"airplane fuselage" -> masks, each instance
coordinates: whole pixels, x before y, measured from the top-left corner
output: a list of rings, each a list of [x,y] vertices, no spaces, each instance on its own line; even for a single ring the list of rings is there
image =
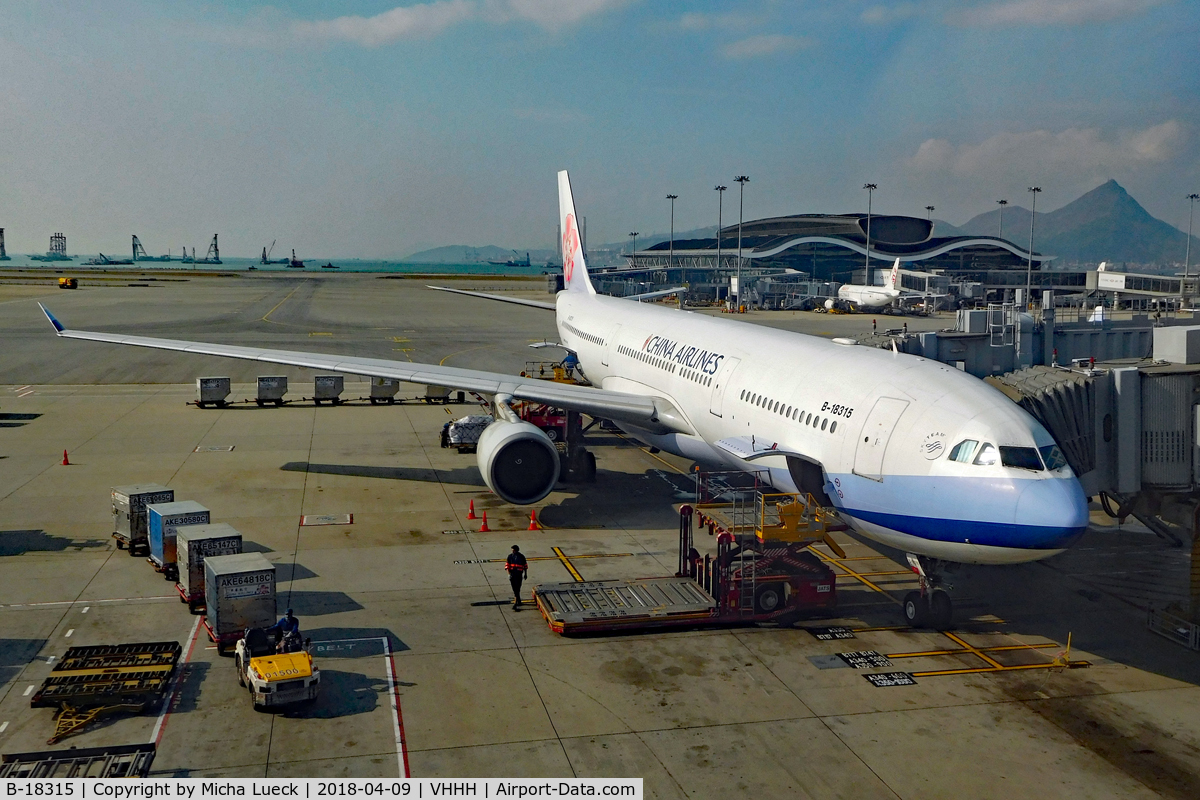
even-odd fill
[[[556,301],[560,342],[576,352],[590,381],[604,389],[667,398],[693,427],[693,433],[656,433],[626,427],[642,442],[702,463],[749,471],[767,470],[773,487],[798,491],[798,461],[818,465],[821,487],[846,520],[865,536],[918,555],[966,563],[1016,563],[1040,559],[1061,551],[1086,528],[1088,513],[1083,491],[1044,427],[1000,392],[961,371],[927,359],[683,311],[576,292],[562,292]]]

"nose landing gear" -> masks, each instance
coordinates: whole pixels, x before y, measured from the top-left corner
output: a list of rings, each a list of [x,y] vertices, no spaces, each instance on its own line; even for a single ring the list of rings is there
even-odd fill
[[[919,577],[920,587],[918,591],[911,591],[904,598],[902,607],[906,622],[913,627],[927,627],[941,631],[951,628],[953,616],[953,607],[949,592],[953,587],[946,583],[942,574],[943,562],[906,553],[908,564]]]

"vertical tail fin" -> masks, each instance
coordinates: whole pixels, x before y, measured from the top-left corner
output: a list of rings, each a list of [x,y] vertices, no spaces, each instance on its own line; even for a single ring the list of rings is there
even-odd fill
[[[900,291],[898,272],[900,267],[900,260],[898,257],[894,263],[889,275],[887,288],[893,291]]]
[[[564,170],[558,173],[558,181],[564,279],[564,290],[596,294],[590,281],[586,266],[568,172]]]

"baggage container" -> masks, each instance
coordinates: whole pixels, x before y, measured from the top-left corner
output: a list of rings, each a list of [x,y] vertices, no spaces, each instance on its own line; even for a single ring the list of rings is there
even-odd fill
[[[319,375],[314,377],[314,403],[319,405],[324,401],[329,401],[336,406],[341,402],[340,396],[344,389],[344,375]]]
[[[242,553],[242,534],[227,523],[218,523],[203,525],[189,525],[177,531],[177,587],[182,601],[187,603],[190,609],[195,610],[205,606],[205,558],[212,556],[236,555]]]
[[[257,393],[256,402],[260,407],[268,403],[273,403],[278,406],[282,406],[284,397],[288,388],[288,380],[286,376],[257,376]]]
[[[231,379],[227,377],[199,377],[197,381],[197,404],[201,409],[211,404],[224,408],[227,404],[226,400],[231,391]]]
[[[450,402],[451,390],[447,387],[431,385],[427,385],[424,398],[426,403],[435,404],[446,404]]]
[[[135,484],[112,488],[112,509],[114,517],[114,531],[112,535],[117,541],[118,549],[127,548],[131,555],[144,554],[148,553],[148,530],[146,505],[162,503],[170,503],[174,501],[174,490],[158,484]]]
[[[372,377],[370,387],[370,395],[369,399],[372,404],[383,402],[390,404],[395,403],[395,397],[398,392],[400,382],[398,379],[388,378]]]
[[[176,552],[177,530],[182,527],[196,525],[207,525],[210,521],[210,511],[195,501],[177,501],[177,502],[153,504],[147,506],[147,520],[149,547],[149,559],[159,571],[164,571],[168,580],[175,580],[177,576],[175,569],[177,559]]]
[[[276,620],[275,585],[275,566],[260,553],[243,553],[235,555],[209,556],[204,559],[206,608],[205,627],[221,654],[239,640],[247,628],[270,628]]]

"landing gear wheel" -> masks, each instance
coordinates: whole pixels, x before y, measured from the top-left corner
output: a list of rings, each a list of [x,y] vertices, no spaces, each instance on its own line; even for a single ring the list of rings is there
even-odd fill
[[[940,590],[934,590],[929,598],[929,625],[937,630],[942,631],[950,629],[953,615],[952,601],[946,591]]]
[[[543,431],[551,442],[558,442],[561,438],[561,434],[558,428],[553,427],[542,428]]]
[[[774,584],[761,585],[755,593],[755,608],[757,613],[771,613],[781,608],[786,601],[782,584]]]
[[[906,622],[912,627],[917,628],[925,626],[928,615],[928,607],[926,599],[917,591],[911,591],[905,596],[902,607]]]

